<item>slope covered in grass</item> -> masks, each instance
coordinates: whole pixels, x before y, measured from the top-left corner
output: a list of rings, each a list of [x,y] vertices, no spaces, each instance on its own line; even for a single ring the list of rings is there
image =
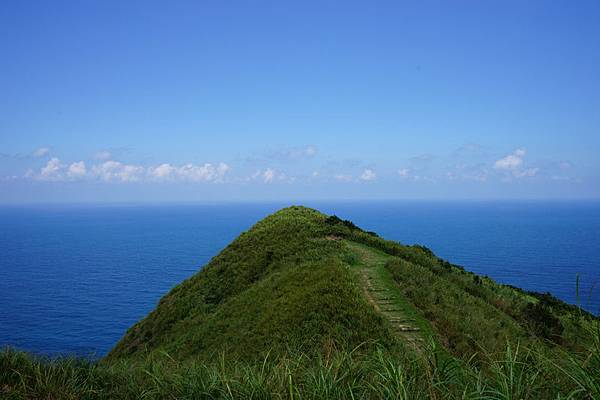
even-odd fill
[[[508,342],[526,344],[539,340],[549,347],[560,346],[575,350],[586,345],[585,326],[595,318],[550,296],[525,292],[470,273],[437,257],[424,246],[407,246],[380,238],[372,232],[366,232],[349,222],[303,207],[288,207],[264,219],[238,237],[199,272],[176,287],[160,301],[155,310],[130,329],[109,355],[108,359],[145,356],[157,351],[166,352],[177,359],[194,358],[210,358],[223,352],[237,358],[256,359],[268,352],[279,354],[298,349],[308,352],[320,352],[326,348],[347,349],[375,345],[398,351],[399,337],[381,311],[368,302],[361,279],[355,272],[354,265],[365,256],[378,260],[377,274],[392,282],[396,303],[407,305],[423,331],[434,331],[434,338],[457,357],[469,357],[480,350],[492,352],[502,350]]]
[[[384,321],[366,301],[343,259],[344,244],[328,236],[328,227],[325,216],[317,211],[301,207],[292,207],[280,211],[266,218],[238,237],[198,273],[173,289],[147,317],[132,327],[109,355],[109,359],[141,355],[158,350],[165,351],[177,358],[196,357],[208,358],[223,351],[232,356],[246,358],[260,357],[267,351],[281,353],[289,348],[321,351],[324,346],[352,348],[366,342],[392,346],[394,339]]]
[[[388,255],[385,267],[396,284],[396,288],[402,297],[416,308],[427,321],[432,324],[438,339],[451,353],[459,357],[467,357],[476,353],[502,351],[509,342],[525,344],[539,343],[551,349],[560,347],[577,352],[590,344],[594,335],[590,333],[590,327],[597,323],[598,318],[575,306],[567,304],[549,294],[527,292],[511,286],[499,284],[488,278],[471,273],[436,256],[426,246],[408,246],[380,238],[376,234],[363,231],[348,221],[340,221],[331,216],[327,221],[335,227],[336,235]]]

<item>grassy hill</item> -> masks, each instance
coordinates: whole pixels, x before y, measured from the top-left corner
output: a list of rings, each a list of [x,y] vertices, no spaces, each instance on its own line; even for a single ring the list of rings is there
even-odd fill
[[[262,357],[266,351],[281,353],[289,348],[319,351],[325,346],[332,345],[350,349],[364,342],[376,341],[389,347],[394,338],[383,320],[364,299],[360,289],[343,259],[344,243],[330,239],[324,215],[308,208],[294,207],[278,212],[266,218],[238,237],[198,273],[174,288],[147,317],[132,327],[108,356],[109,360],[133,356],[138,357],[154,351],[164,351],[179,359],[193,357],[210,358],[225,351],[228,356],[245,359]]]
[[[108,355],[98,363],[79,360],[44,360],[10,350],[0,353],[0,393],[15,398],[417,398],[600,398],[600,326],[596,317],[546,294],[532,293],[493,282],[439,258],[424,246],[407,246],[381,238],[335,216],[328,216],[304,207],[289,207],[269,216],[238,237],[199,272],[171,290],[148,316],[134,325]]]

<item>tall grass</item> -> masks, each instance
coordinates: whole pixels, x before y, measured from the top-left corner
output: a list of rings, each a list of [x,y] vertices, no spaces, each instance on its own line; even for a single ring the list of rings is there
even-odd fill
[[[473,358],[461,360],[444,357],[434,345],[425,348],[418,354],[393,355],[381,349],[366,353],[347,351],[336,351],[310,356],[303,353],[274,357],[268,352],[262,360],[250,363],[232,360],[224,355],[210,362],[176,361],[164,353],[142,361],[118,361],[110,363],[96,363],[70,358],[50,360],[7,349],[0,352],[0,398],[9,399],[418,399],[600,399],[600,328],[596,324],[594,344],[584,352],[575,355],[562,350],[550,352],[543,346],[526,347],[508,344],[503,352],[480,355],[475,363]]]

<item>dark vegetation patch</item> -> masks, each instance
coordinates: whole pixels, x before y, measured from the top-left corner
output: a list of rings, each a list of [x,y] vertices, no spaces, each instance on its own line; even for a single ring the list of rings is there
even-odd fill
[[[541,302],[529,303],[523,309],[521,313],[521,319],[528,327],[529,331],[541,338],[560,344],[562,340],[562,335],[564,328],[559,318],[558,318],[552,313],[551,309]]]

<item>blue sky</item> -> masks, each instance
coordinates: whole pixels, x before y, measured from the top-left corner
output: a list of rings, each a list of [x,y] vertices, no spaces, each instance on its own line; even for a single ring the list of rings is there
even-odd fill
[[[182,1],[172,2],[4,2],[0,18],[0,202],[292,200],[315,199],[417,199],[600,198],[600,5],[597,1],[343,2]]]

